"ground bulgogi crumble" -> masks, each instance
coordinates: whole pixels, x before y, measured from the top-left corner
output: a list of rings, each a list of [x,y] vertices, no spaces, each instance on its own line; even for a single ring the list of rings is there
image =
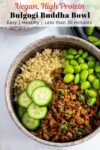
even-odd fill
[[[51,75],[55,76],[54,77],[53,81],[50,85],[51,89],[54,91],[54,95],[51,103],[48,107],[48,112],[46,117],[41,122],[40,126],[36,131],[32,132],[32,134],[40,138],[48,141],[59,142],[67,142],[76,140],[81,138],[89,134],[96,128],[100,125],[100,117],[97,117],[98,110],[100,106],[100,100],[98,96],[97,99],[96,104],[91,107],[87,106],[86,102],[86,98],[87,98],[83,90],[81,90],[79,85],[75,85],[72,81],[70,84],[65,84],[63,80],[62,73],[62,69],[57,69],[59,70],[54,70]],[[80,94],[84,95],[85,96],[85,100],[84,101],[80,101],[79,98]]]

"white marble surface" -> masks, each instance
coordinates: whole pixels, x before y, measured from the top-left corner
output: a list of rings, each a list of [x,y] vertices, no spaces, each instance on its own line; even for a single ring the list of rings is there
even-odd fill
[[[35,31],[20,32],[8,31],[4,31],[0,30],[0,150],[21,150],[19,149],[26,150],[51,150],[49,149],[56,150],[62,150],[60,149],[67,150],[86,150],[84,149],[99,150],[100,148],[100,133],[90,140],[82,144],[70,147],[64,148],[59,148],[46,146],[31,140],[31,139],[24,135],[16,126],[13,122],[8,112],[5,104],[4,91],[4,86],[7,73],[8,69],[10,66],[10,65],[16,56],[25,46],[31,42],[36,40],[45,36],[51,35],[66,34],[72,34],[69,28],[64,28],[66,29],[60,28],[43,28],[42,30],[40,29],[35,29]]]

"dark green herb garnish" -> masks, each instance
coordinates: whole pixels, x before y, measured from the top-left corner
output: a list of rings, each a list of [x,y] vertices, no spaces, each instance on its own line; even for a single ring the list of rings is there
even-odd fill
[[[62,89],[58,89],[58,95],[61,96],[64,94],[64,90]]]

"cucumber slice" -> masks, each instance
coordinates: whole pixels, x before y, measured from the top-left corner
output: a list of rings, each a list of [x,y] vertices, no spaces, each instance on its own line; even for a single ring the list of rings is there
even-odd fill
[[[33,103],[31,103],[30,106],[29,106],[27,111],[29,116],[34,119],[42,119],[46,116],[47,112],[47,107],[43,106],[45,107],[40,107]]]
[[[43,82],[45,81],[39,80],[34,80],[32,81],[28,84],[27,91],[28,94],[31,98],[33,90],[38,87],[42,86],[46,86],[47,85]]]
[[[29,117],[28,113],[27,112],[25,113],[24,114],[22,118],[22,123],[26,128],[30,130],[34,130],[37,129],[40,124],[40,121],[38,120],[34,120],[33,118]]]
[[[25,91],[21,93],[18,99],[18,105],[22,107],[27,108],[31,102],[32,101],[28,96],[26,92],[27,91]]]
[[[51,101],[53,94],[52,90],[50,88],[46,87],[39,87],[35,89],[32,94],[32,98],[33,102],[40,106],[44,106],[49,104]]]
[[[14,99],[14,102],[17,104],[19,96],[20,95],[16,95]]]
[[[17,109],[18,117],[21,119],[23,115],[26,111],[26,109],[22,107],[19,106]]]

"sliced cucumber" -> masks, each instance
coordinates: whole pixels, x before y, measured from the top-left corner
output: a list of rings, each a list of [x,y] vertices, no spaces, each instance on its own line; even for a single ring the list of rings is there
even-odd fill
[[[19,96],[20,95],[16,95],[14,99],[14,102],[17,104]]]
[[[31,102],[31,100],[28,96],[26,92],[27,91],[25,91],[21,93],[18,99],[18,105],[22,107],[27,108],[28,106]]]
[[[17,112],[20,119],[21,119],[23,115],[26,111],[26,109],[22,107],[19,106],[17,109]]]
[[[33,102],[40,106],[44,106],[49,104],[52,99],[53,93],[51,89],[47,87],[39,87],[35,89],[32,94],[32,98]]]
[[[27,88],[27,92],[30,97],[32,96],[32,93],[35,88],[42,86],[46,86],[45,82],[41,80],[34,80],[30,82]]]
[[[33,103],[31,103],[30,106],[29,106],[27,111],[29,116],[34,119],[42,119],[46,116],[47,112],[47,107],[43,106],[45,107],[40,107]]]
[[[25,113],[24,114],[22,118],[22,123],[26,128],[30,130],[34,130],[37,129],[40,123],[40,121],[38,120],[34,120],[33,118],[29,117],[28,113],[27,112]]]

